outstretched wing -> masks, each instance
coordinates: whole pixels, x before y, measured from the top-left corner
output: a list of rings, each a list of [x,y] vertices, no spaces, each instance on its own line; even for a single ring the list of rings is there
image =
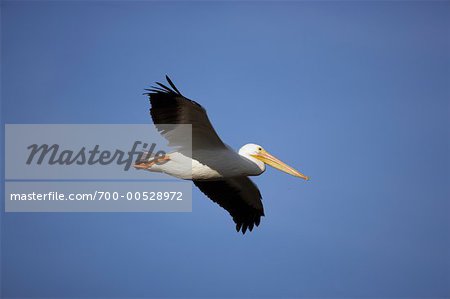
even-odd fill
[[[255,225],[258,226],[260,223],[261,216],[264,216],[264,212],[261,194],[257,186],[246,176],[242,176],[215,181],[194,181],[194,184],[208,197],[230,213],[236,225],[236,230],[238,231],[242,230],[243,235],[247,230],[252,231]]]
[[[208,117],[205,109],[198,103],[183,96],[175,86],[168,76],[165,77],[172,88],[158,82],[155,83],[160,87],[152,87],[144,94],[149,96],[151,107],[150,114],[156,126],[160,132],[169,142],[169,146],[190,147],[186,143],[191,141],[183,132],[176,132],[178,126],[164,126],[164,124],[191,124],[192,126],[192,149],[209,149],[218,147],[222,148],[226,147],[214,129]]]

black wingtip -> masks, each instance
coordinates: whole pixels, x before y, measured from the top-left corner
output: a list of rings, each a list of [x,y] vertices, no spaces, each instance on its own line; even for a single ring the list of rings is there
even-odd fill
[[[174,91],[165,85],[159,82],[156,82],[156,84],[163,88],[166,92],[170,93],[174,93]]]
[[[245,223],[244,226],[242,228],[242,234],[245,234],[247,230],[247,226]]]
[[[181,95],[181,92],[177,89],[175,85],[166,73],[166,79],[167,81],[174,90],[180,95]]]
[[[159,94],[164,93],[169,94],[183,96],[179,90],[178,90],[173,82],[169,77],[170,76],[166,75],[166,79],[170,86],[170,87],[164,84],[159,82],[155,82],[157,86],[152,86],[149,88],[144,90],[149,92],[144,93],[142,94],[149,96],[153,94]],[[194,103],[198,105],[198,104],[194,102]]]

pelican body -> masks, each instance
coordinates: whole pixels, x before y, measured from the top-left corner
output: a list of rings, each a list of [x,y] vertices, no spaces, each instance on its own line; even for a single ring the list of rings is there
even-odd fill
[[[266,169],[266,163],[271,164],[276,168],[301,178],[308,180],[309,178],[271,155],[259,145],[255,144],[247,144],[240,148],[238,154],[229,148],[220,151],[208,150],[194,150],[193,156],[199,156],[203,158],[200,161],[191,157],[186,156],[179,152],[175,152],[167,154],[167,161],[163,164],[156,164],[146,170],[156,172],[162,172],[181,179],[192,180],[219,180],[230,177],[249,176],[257,176],[263,173]],[[184,167],[187,163],[191,163],[192,167],[189,171]]]
[[[261,175],[265,170],[267,164],[291,175],[307,180],[310,178],[270,154],[259,145],[251,143],[244,145],[237,153],[222,141],[214,129],[208,118],[206,111],[200,104],[183,96],[167,75],[167,80],[172,89],[161,83],[155,82],[159,86],[146,89],[151,105],[150,113],[155,125],[171,145],[175,145],[179,150],[167,154],[162,158],[150,158],[139,161],[135,164],[135,168],[155,172],[161,172],[181,179],[192,180],[197,187],[208,197],[229,212],[236,224],[236,230],[244,234],[260,224],[260,218],[265,215],[258,187],[247,177]],[[164,124],[192,124],[192,143],[188,144],[164,126]],[[189,151],[185,150],[189,147]]]

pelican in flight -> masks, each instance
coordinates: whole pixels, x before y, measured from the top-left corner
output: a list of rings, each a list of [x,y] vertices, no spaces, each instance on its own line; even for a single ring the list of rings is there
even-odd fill
[[[169,141],[169,145],[178,146],[177,151],[166,154],[163,158],[149,157],[136,162],[135,168],[147,170],[153,172],[161,172],[182,179],[192,180],[195,185],[208,197],[223,208],[228,211],[236,225],[236,230],[244,234],[247,230],[252,231],[254,227],[260,225],[260,220],[264,213],[261,194],[257,186],[250,180],[249,176],[256,176],[265,172],[266,164],[289,174],[309,181],[308,177],[268,153],[262,146],[251,143],[244,145],[237,153],[223,142],[214,129],[207,115],[206,111],[200,104],[183,96],[168,76],[165,76],[171,88],[161,83],[155,82],[159,86],[146,89],[151,105],[150,114],[158,131]],[[186,137],[175,133],[176,126],[167,127],[163,124],[190,124],[192,129],[192,138],[187,144]],[[189,170],[184,167],[188,162]],[[192,147],[188,150],[182,150]]]

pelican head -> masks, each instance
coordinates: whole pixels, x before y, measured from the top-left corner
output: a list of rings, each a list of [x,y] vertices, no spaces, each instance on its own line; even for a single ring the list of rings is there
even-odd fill
[[[301,173],[283,162],[267,152],[262,146],[255,144],[246,144],[239,150],[239,154],[251,157],[275,168],[291,175],[301,178],[305,180],[309,180],[309,177]]]

